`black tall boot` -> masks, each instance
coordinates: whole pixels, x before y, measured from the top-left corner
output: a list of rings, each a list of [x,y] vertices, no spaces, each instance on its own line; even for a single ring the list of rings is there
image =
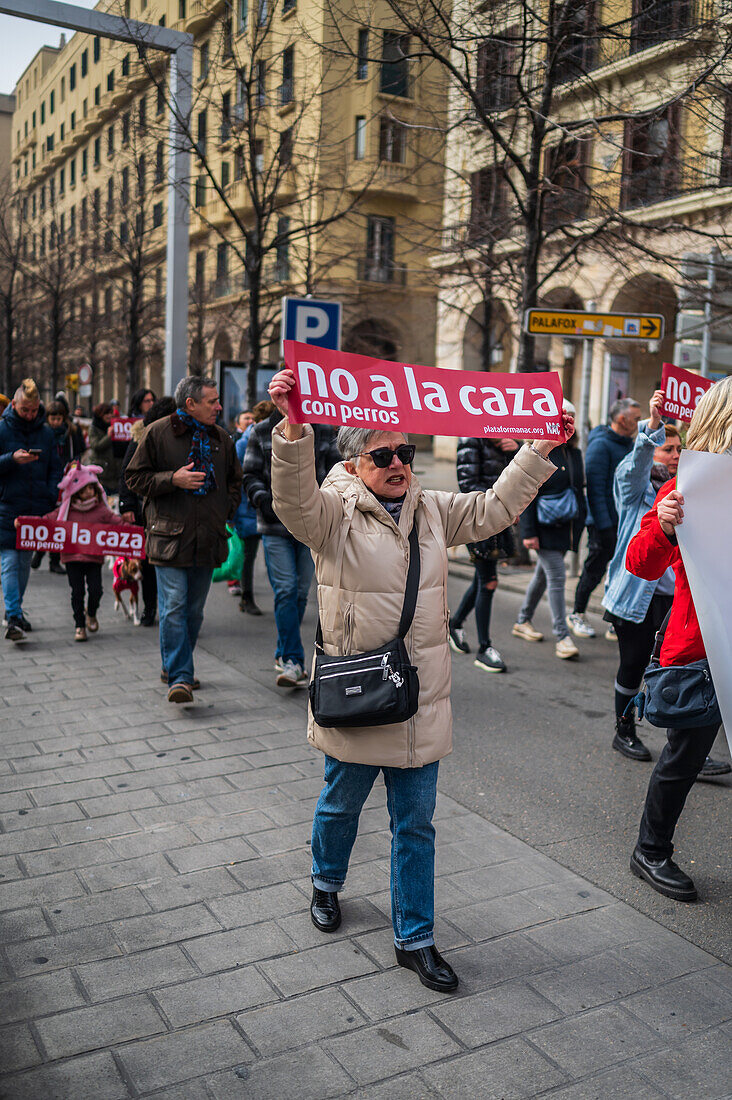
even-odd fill
[[[650,752],[637,735],[634,718],[630,715],[616,717],[616,732],[611,746],[623,755],[630,759],[638,761],[650,761],[652,757]]]

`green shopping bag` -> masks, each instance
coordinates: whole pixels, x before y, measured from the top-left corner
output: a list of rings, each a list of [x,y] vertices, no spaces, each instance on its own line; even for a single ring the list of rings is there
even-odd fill
[[[234,528],[227,524],[227,529],[229,540],[228,555],[226,561],[213,571],[213,582],[221,581],[240,580],[242,574],[244,558],[244,546]]]

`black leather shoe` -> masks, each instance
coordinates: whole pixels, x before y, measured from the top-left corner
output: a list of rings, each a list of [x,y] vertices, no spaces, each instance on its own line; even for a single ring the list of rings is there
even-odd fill
[[[310,910],[313,924],[321,931],[329,933],[337,930],[341,923],[341,913],[337,893],[326,891],[313,887],[313,891]]]
[[[714,759],[708,756],[697,776],[697,780],[706,780],[728,774],[732,771],[732,768],[728,762]]]
[[[452,968],[440,955],[435,946],[431,946],[410,951],[403,950],[395,946],[396,961],[400,966],[413,970],[418,976],[422,984],[431,989],[441,992],[452,992],[458,988],[458,978]]]
[[[156,607],[151,609],[145,609],[140,619],[141,625],[145,627],[153,627],[156,622]]]
[[[632,717],[622,717],[616,719],[616,732],[612,744],[613,749],[630,759],[638,761],[650,761],[652,757],[650,752],[636,734],[635,723]]]
[[[654,860],[647,858],[637,846],[631,856],[630,869],[636,876],[645,880],[659,893],[678,901],[694,901],[697,897],[697,891],[692,879],[681,870],[672,859]]]
[[[239,605],[240,611],[255,616],[261,616],[262,612],[256,604],[255,600],[251,594],[243,594],[240,600]]]

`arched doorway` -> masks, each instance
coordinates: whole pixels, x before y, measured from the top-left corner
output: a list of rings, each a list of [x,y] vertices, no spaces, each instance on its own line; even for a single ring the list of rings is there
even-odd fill
[[[563,393],[578,409],[580,401],[582,341],[558,337],[541,336],[536,338],[535,347],[535,361],[537,370],[557,370],[560,375]],[[585,310],[585,305],[581,298],[571,287],[557,287],[547,292],[540,301],[541,307],[565,310]]]
[[[630,278],[615,296],[610,307],[610,312],[631,314],[638,313],[663,315],[665,322],[665,337],[659,342],[609,340],[605,342],[606,355],[603,412],[607,410],[618,397],[630,396],[646,406],[653,392],[660,384],[663,361],[672,361],[674,345],[674,327],[677,308],[677,296],[671,284],[660,276],[650,272]]]
[[[343,346],[344,351],[389,361],[398,361],[398,345],[394,334],[386,324],[373,318],[369,318],[356,323],[349,331]]]

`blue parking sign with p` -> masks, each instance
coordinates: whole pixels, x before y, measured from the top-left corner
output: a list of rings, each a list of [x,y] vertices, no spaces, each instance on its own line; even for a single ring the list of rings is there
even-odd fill
[[[340,349],[342,307],[340,302],[301,298],[284,297],[282,301],[282,314],[280,354],[283,354],[282,347],[285,340],[292,340],[334,350]]]

